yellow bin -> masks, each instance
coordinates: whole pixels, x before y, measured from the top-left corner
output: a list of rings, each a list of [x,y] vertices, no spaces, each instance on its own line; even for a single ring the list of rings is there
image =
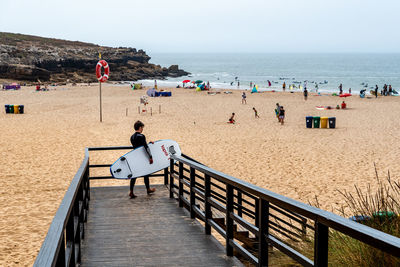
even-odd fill
[[[328,117],[321,117],[321,128],[327,128],[328,122]]]
[[[14,114],[19,114],[19,105],[14,105]]]

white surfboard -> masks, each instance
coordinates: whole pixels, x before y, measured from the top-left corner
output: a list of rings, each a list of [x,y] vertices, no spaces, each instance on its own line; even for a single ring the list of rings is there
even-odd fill
[[[153,164],[150,164],[148,155],[143,146],[135,149],[122,156],[118,160],[114,162],[110,168],[111,175],[117,179],[129,179],[144,176],[161,170],[168,167],[170,164],[170,155],[172,154],[180,156],[181,152],[179,145],[175,141],[171,140],[161,140],[154,142],[154,144],[149,143],[148,145],[152,155],[153,159]]]

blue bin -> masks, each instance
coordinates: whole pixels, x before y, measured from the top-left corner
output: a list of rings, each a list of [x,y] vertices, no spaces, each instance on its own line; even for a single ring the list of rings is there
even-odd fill
[[[313,116],[306,116],[306,127],[308,128],[312,128],[313,120]]]
[[[18,110],[19,108],[19,114],[23,114],[24,112],[24,105],[19,105]]]
[[[330,117],[328,120],[329,124],[329,128],[335,128],[336,122],[336,117]]]

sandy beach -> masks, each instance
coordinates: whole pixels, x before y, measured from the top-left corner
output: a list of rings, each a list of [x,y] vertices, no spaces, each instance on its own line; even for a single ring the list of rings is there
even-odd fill
[[[33,87],[25,87],[17,91],[0,91],[1,106],[0,173],[0,266],[28,266],[33,264],[51,222],[69,184],[83,159],[85,147],[100,146],[129,146],[134,122],[139,119],[145,123],[144,133],[148,140],[171,139],[176,140],[184,153],[215,169],[291,198],[307,203],[317,196],[322,208],[329,210],[337,208],[345,202],[337,190],[354,191],[354,184],[365,190],[368,183],[375,184],[374,162],[381,178],[390,170],[392,178],[398,179],[400,172],[399,158],[400,145],[398,141],[400,109],[398,97],[384,97],[365,99],[354,96],[345,99],[349,109],[343,110],[317,110],[314,106],[335,106],[343,101],[342,97],[310,95],[306,102],[301,93],[268,92],[253,94],[247,93],[247,104],[241,104],[241,91],[233,90],[231,95],[223,93],[212,95],[187,89],[163,89],[172,91],[172,97],[149,98],[148,114],[138,114],[139,97],[146,94],[145,90],[131,90],[129,86],[103,84],[103,122],[99,123],[99,101],[98,84],[88,85],[49,87],[50,91],[37,93]],[[336,129],[306,129],[305,116],[319,116],[336,117]],[[5,114],[4,104],[24,104],[26,114]],[[279,124],[274,114],[274,109],[277,102],[285,107],[286,117],[284,126]],[[120,156],[116,154],[106,156],[102,155],[94,159],[98,163],[111,163]],[[106,182],[92,182],[92,186],[111,185],[129,185],[128,181],[113,180]],[[227,124],[231,112],[236,112],[236,124]],[[260,118],[254,118],[253,106],[258,110]],[[129,201],[128,196],[120,201]]]

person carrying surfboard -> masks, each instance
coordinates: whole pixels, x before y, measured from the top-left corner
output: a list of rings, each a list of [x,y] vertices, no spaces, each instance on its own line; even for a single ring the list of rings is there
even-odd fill
[[[151,152],[147,144],[145,136],[142,134],[144,126],[144,124],[140,121],[136,121],[134,125],[134,128],[135,132],[131,137],[130,139],[133,149],[143,146],[149,157],[149,163],[152,164],[153,160]],[[144,182],[147,190],[147,194],[155,193],[156,189],[154,188],[150,188],[149,177],[150,176],[144,176]],[[136,182],[136,178],[132,178],[130,181],[130,188],[129,197],[132,198],[136,198],[136,196],[133,192],[135,183]],[[152,143],[154,142],[149,142]]]

